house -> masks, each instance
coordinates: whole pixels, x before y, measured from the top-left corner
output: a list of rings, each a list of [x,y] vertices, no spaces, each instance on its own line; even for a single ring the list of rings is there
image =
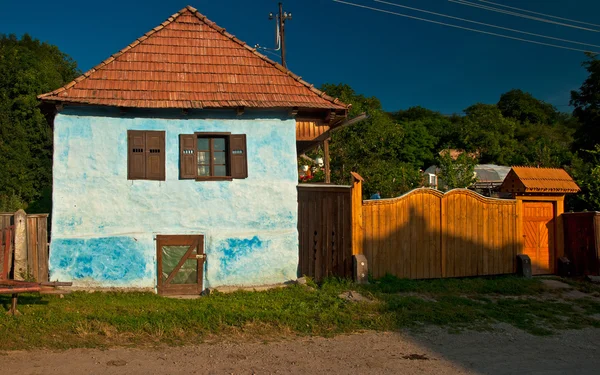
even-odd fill
[[[500,192],[500,186],[510,171],[510,167],[491,164],[477,164],[474,169],[474,176],[476,179],[475,183],[468,188],[485,196],[492,197],[507,197]],[[425,182],[431,187],[437,189],[444,189],[444,182],[439,178],[440,170],[437,166],[429,166],[424,172]]]
[[[195,294],[208,287],[280,283],[297,277],[298,256],[297,205],[297,148],[307,149],[327,140],[327,133],[345,123],[348,106],[318,90],[279,64],[271,61],[188,5],[123,49],[64,87],[39,96],[44,109],[52,109],[54,136],[52,233],[50,249],[50,278],[73,282],[75,287],[109,287],[154,289],[160,293]],[[306,126],[316,131],[308,134],[301,132]]]

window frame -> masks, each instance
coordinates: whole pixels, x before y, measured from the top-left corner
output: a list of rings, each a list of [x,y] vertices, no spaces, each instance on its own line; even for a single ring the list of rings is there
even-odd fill
[[[197,148],[197,140],[200,138],[207,138],[211,139],[209,149],[210,154],[209,165],[212,174],[214,171],[214,164],[212,158],[214,152],[212,139],[217,138],[221,138],[225,139],[225,163],[227,176],[198,176],[198,163],[196,157],[196,176],[195,181],[232,181],[231,170],[230,141],[231,132],[194,132],[195,140],[196,153],[200,152]]]

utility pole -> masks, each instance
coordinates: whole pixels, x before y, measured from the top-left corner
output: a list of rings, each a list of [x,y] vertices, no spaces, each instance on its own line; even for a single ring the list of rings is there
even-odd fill
[[[287,67],[286,62],[285,34],[285,24],[286,20],[292,20],[292,13],[283,12],[283,7],[281,1],[279,4],[279,11],[276,17],[276,22],[278,23],[277,32],[278,33],[277,37],[279,44],[278,46],[281,52],[281,62],[283,67],[285,68]],[[273,13],[269,13],[269,19],[272,20],[273,18]]]

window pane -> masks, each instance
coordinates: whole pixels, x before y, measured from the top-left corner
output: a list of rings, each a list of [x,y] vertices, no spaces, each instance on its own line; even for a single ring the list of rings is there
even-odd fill
[[[198,166],[198,176],[210,176],[210,166]]]
[[[209,145],[209,139],[207,138],[198,138],[197,144],[198,148],[196,149],[201,150],[210,150]]]
[[[225,151],[225,139],[223,138],[214,138],[213,141],[214,142],[213,145],[215,151]]]
[[[213,160],[215,164],[226,164],[225,157],[225,152],[214,152],[214,158]]]
[[[226,176],[226,166],[224,165],[216,165],[214,166],[215,176]]]
[[[207,152],[198,152],[197,155],[197,160],[198,164],[210,164],[210,152],[206,151]]]
[[[183,246],[162,246],[162,278],[164,284],[170,273],[172,273],[175,267],[188,250],[190,246],[187,245]],[[171,281],[172,284],[193,284],[197,283],[197,260],[189,259],[182,266]],[[193,254],[197,253],[194,250]]]

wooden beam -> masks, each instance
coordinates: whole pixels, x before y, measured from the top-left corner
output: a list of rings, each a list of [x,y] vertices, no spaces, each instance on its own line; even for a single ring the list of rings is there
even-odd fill
[[[363,211],[362,186],[363,178],[357,173],[353,172],[351,173],[353,182],[352,184],[351,199],[351,231],[352,253],[354,255],[363,254],[363,238],[364,234],[363,221]]]
[[[331,183],[330,162],[329,143],[329,139],[323,140],[324,159],[325,179],[325,183]]]

